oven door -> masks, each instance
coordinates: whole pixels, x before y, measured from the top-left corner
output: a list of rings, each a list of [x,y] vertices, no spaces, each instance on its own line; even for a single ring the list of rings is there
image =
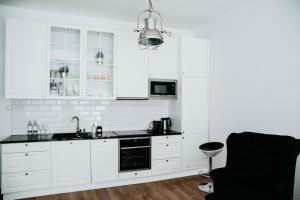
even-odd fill
[[[124,147],[120,149],[120,171],[140,170],[147,169],[151,169],[151,150],[150,146],[148,147]]]

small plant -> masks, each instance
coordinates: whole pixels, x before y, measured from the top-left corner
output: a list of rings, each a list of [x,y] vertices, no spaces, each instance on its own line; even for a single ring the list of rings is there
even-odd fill
[[[69,68],[66,64],[65,66],[60,67],[58,71],[60,73],[60,77],[63,78],[67,76],[69,72]]]
[[[98,51],[96,54],[96,58],[98,59],[97,63],[103,63],[103,61],[104,55],[102,51]]]

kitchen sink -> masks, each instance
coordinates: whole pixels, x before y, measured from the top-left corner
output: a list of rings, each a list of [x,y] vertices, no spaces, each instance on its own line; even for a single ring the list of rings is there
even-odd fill
[[[52,139],[63,140],[67,140],[82,139],[92,139],[92,137],[90,133],[57,133],[52,135]]]

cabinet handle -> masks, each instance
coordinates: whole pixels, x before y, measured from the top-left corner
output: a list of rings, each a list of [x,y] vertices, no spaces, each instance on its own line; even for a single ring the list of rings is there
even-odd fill
[[[134,173],[134,175],[138,175],[138,173]]]
[[[185,137],[182,138],[185,139]]]
[[[27,152],[25,155],[26,156],[28,156]]]
[[[166,160],[166,162],[169,162],[169,160]]]
[[[105,139],[104,142],[107,142]]]
[[[25,144],[25,146],[30,146],[27,144]]]
[[[169,145],[170,144],[166,144],[167,148]]]
[[[24,174],[27,176],[30,174],[26,173]]]
[[[167,136],[166,138],[168,139],[170,137]]]
[[[73,144],[73,142],[70,142],[70,144]]]

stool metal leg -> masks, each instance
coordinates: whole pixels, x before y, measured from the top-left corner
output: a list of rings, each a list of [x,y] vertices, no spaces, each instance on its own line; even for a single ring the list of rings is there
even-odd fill
[[[213,184],[211,180],[206,183],[203,183],[198,185],[198,189],[206,193],[207,194],[212,193],[213,191]],[[209,169],[208,173],[209,175],[212,169],[212,157],[209,157]],[[211,176],[201,175],[202,176],[206,177],[210,177]]]

